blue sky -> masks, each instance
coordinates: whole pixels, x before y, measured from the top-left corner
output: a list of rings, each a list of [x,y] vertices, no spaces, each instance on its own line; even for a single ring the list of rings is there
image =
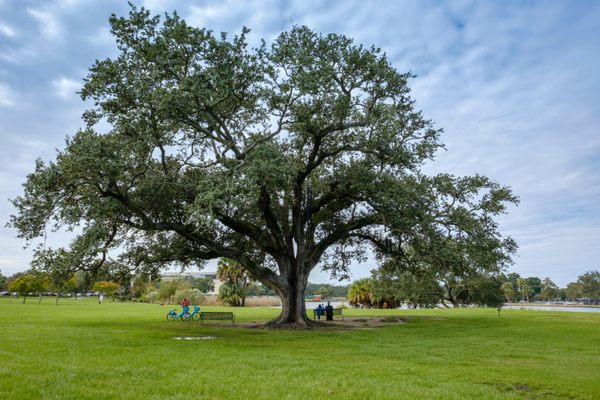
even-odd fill
[[[336,32],[353,37],[357,43],[381,47],[400,71],[411,71],[418,75],[410,84],[417,106],[445,132],[442,138],[447,147],[426,170],[430,172],[448,172],[459,175],[481,173],[512,187],[522,202],[500,219],[502,233],[513,236],[521,247],[511,270],[526,276],[550,277],[562,286],[588,270],[600,269],[600,39],[600,2],[594,1],[308,1],[133,1],[157,13],[176,10],[189,24],[237,34],[243,25],[252,29],[250,41],[257,44],[262,37],[269,43],[282,31],[303,24],[323,33]],[[75,94],[93,61],[117,54],[107,23],[110,13],[125,15],[128,9],[125,1],[62,0],[30,1],[0,0],[0,269],[5,276],[28,268],[31,253],[11,229],[3,227],[14,211],[8,200],[19,195],[27,174],[33,170],[35,158],[53,160],[57,148],[64,147],[64,138],[83,126],[80,116],[86,105]],[[353,267],[353,278],[365,277],[375,265],[373,261]],[[47,243],[60,244],[66,236],[50,234]],[[325,281],[328,275],[316,271],[310,280]]]

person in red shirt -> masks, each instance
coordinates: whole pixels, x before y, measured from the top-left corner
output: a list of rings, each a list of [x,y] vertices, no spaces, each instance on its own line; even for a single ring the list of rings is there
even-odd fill
[[[187,298],[184,298],[182,302],[183,311],[184,313],[189,312],[189,304],[190,304]]]

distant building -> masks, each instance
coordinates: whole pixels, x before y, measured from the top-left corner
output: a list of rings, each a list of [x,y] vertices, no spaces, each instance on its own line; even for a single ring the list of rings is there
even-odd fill
[[[168,280],[179,279],[187,277],[200,278],[208,278],[213,280],[214,286],[214,290],[206,294],[213,295],[218,294],[219,289],[221,285],[221,281],[217,277],[217,273],[210,271],[185,271],[183,272],[165,272],[161,274],[161,280]]]
[[[210,271],[186,271],[182,272],[165,272],[160,275],[163,280],[167,280],[183,278],[189,276],[195,278],[204,278],[217,279],[217,273]]]

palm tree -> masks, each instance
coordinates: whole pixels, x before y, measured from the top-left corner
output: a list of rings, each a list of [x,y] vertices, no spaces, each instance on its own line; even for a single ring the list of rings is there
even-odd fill
[[[526,279],[520,278],[517,281],[517,285],[519,290],[521,294],[521,300],[525,300],[525,298],[528,303],[529,301],[530,296],[533,291],[528,283]]]
[[[354,306],[362,305],[370,308],[372,305],[372,280],[369,278],[364,278],[353,282],[349,288],[347,297],[350,304]]]
[[[511,282],[506,282],[502,284],[501,289],[506,299],[506,301],[514,301],[515,294],[516,294]]]
[[[236,307],[240,306],[244,307],[247,289],[253,281],[251,277],[241,264],[231,259],[223,257],[218,261],[217,277],[223,283],[219,289],[218,300],[229,304]]]

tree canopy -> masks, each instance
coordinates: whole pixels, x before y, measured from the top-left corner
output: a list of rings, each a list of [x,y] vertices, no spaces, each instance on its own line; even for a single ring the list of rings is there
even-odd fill
[[[110,281],[99,281],[101,282],[96,282],[93,286],[93,290],[104,294],[114,299],[114,297],[119,289],[120,285],[116,282]]]
[[[209,278],[195,278],[191,276],[185,276],[183,279],[186,281],[188,281],[193,289],[198,289],[201,293],[205,294],[214,290],[215,286],[213,279]]]
[[[0,272],[0,291],[1,291],[5,290],[7,286],[7,282],[8,278],[1,273],[1,269]]]
[[[545,300],[556,300],[559,296],[559,288],[549,277],[545,277],[541,283],[540,299]]]
[[[9,283],[8,288],[9,292],[15,292],[23,297],[23,303],[25,303],[27,296],[31,293],[35,293],[40,294],[48,289],[50,285],[50,279],[48,275],[49,274],[32,271],[17,277]]]
[[[82,99],[93,104],[83,115],[86,127],[67,139],[66,146],[51,163],[38,160],[24,187],[24,194],[13,201],[18,213],[10,221],[21,237],[30,240],[43,235],[47,226],[81,231],[66,249],[37,248],[35,262],[40,268],[97,270],[152,271],[176,263],[183,267],[202,266],[204,260],[227,257],[239,263],[257,280],[274,290],[282,299],[282,312],[274,325],[308,325],[303,296],[309,274],[317,266],[339,278],[348,276],[350,264],[373,253],[379,257],[411,260],[405,265],[416,266],[418,259],[440,259],[450,266],[469,250],[478,247],[477,258],[505,258],[516,249],[513,240],[501,236],[493,217],[505,211],[506,204],[517,201],[509,189],[483,176],[456,177],[449,174],[425,175],[421,167],[441,148],[440,131],[416,109],[407,84],[412,74],[398,72],[380,49],[354,44],[352,39],[338,34],[321,35],[301,25],[281,34],[270,46],[250,47],[247,42],[248,28],[234,37],[187,25],[176,13],[161,18],[133,6],[127,17],[110,16],[110,24],[119,52],[115,58],[98,61],[91,67],[81,93]]]
[[[578,277],[577,283],[580,289],[580,293],[582,297],[591,298],[600,298],[600,271],[596,270],[592,271],[589,271]]]

